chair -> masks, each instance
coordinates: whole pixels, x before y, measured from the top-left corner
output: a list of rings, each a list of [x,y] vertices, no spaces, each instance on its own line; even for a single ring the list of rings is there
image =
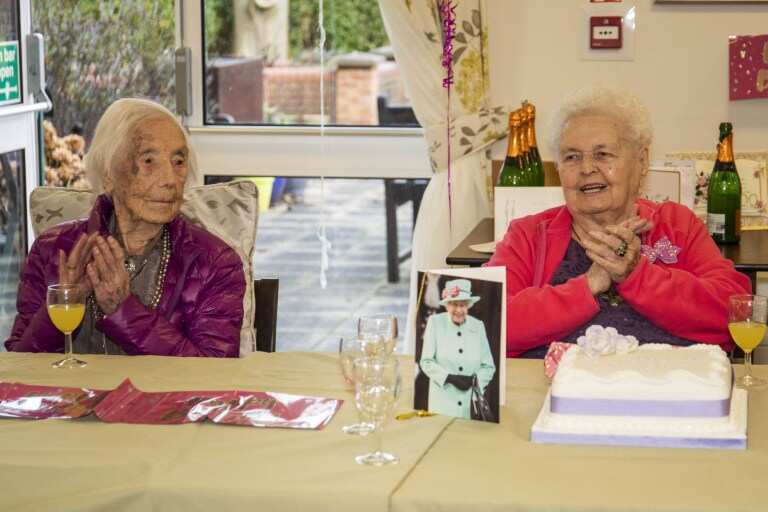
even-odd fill
[[[387,268],[387,274],[388,282],[393,283],[399,282],[399,264],[411,257],[411,250],[400,253],[398,247],[397,216],[397,206],[412,201],[412,224],[415,228],[417,215],[424,192],[428,183],[427,179],[384,179],[385,191],[386,242]]]
[[[254,327],[256,331],[256,350],[260,352],[275,352],[276,346],[276,332],[278,301],[279,279],[275,278],[254,279],[254,298],[256,309],[256,314],[254,318]]]
[[[251,291],[254,285],[251,266],[258,216],[258,190],[251,181],[235,181],[227,183],[191,187],[185,191],[185,200],[181,212],[193,223],[216,235],[233,248],[241,258],[246,279],[246,292],[243,298],[244,315],[240,341],[240,352],[243,356],[258,349],[257,336],[253,328],[261,325],[258,317],[261,313],[255,308],[256,290]],[[92,191],[52,187],[37,187],[30,195],[30,213],[34,234],[38,234],[59,223],[87,216],[96,197]],[[277,288],[275,284],[273,305],[265,297],[260,302],[266,310],[266,330],[271,333],[271,341],[264,346],[274,351],[275,316],[277,308]]]

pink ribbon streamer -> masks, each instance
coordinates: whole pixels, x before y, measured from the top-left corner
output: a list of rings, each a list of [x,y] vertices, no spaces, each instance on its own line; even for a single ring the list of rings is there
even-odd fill
[[[447,107],[446,111],[447,123],[447,162],[448,184],[449,228],[452,233],[452,186],[451,163],[451,108],[450,104],[451,86],[454,82],[453,65],[453,42],[455,35],[456,22],[455,7],[452,0],[438,0],[438,6],[442,22],[443,41],[442,64],[446,71],[446,75],[442,83],[443,87],[447,89]]]

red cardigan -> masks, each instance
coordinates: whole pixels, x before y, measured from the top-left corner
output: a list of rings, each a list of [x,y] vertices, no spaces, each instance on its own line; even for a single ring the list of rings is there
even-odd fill
[[[727,327],[727,304],[729,295],[751,293],[751,283],[747,277],[735,270],[732,262],[724,258],[709,235],[705,226],[687,207],[672,202],[658,203],[637,199],[638,215],[653,220],[654,228],[641,236],[643,243],[651,246],[664,236],[681,249],[676,263],[668,265],[657,259],[653,264],[644,255],[626,280],[617,286],[618,293],[638,312],[673,335],[701,343],[719,344],[725,351],[733,347]],[[496,250],[486,266],[506,266],[507,306],[507,357],[516,357],[528,350],[562,338],[589,321],[599,310],[598,302],[590,292],[586,277],[582,275],[556,286],[548,284],[563,258],[571,238],[572,217],[565,205],[512,221],[503,240],[497,246]]]

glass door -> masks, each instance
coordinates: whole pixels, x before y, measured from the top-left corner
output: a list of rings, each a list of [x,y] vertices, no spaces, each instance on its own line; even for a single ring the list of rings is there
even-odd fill
[[[259,188],[260,211],[253,264],[255,278],[276,277],[280,279],[277,337],[277,350],[337,350],[339,337],[350,333],[358,316],[386,312],[397,315],[404,326],[408,302],[409,254],[413,225],[423,192],[431,173],[423,131],[416,120],[384,27],[376,0],[323,0],[324,53],[320,53],[320,0],[278,0],[267,2],[217,0],[177,1],[177,45],[188,49],[177,52],[176,71],[183,70],[186,58],[187,81],[175,89],[186,97],[186,108],[179,108],[196,150],[203,180],[208,184],[235,178],[251,178]]]
[[[30,244],[31,228],[27,212],[28,193],[39,184],[37,132],[37,113],[46,108],[46,103],[37,103],[29,93],[27,83],[25,40],[30,31],[30,0],[0,0],[0,345],[7,337],[17,309],[15,304],[19,273]]]

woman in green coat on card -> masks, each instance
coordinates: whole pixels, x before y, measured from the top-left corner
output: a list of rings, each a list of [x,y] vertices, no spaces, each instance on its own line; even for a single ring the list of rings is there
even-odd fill
[[[496,369],[483,322],[469,315],[468,311],[480,298],[471,294],[471,281],[464,279],[457,279],[446,282],[440,303],[446,308],[446,312],[433,315],[427,321],[420,363],[421,370],[430,380],[429,386],[428,409],[433,412],[463,418],[470,418],[470,407],[473,379],[477,378],[479,387],[482,393],[495,374]]]

